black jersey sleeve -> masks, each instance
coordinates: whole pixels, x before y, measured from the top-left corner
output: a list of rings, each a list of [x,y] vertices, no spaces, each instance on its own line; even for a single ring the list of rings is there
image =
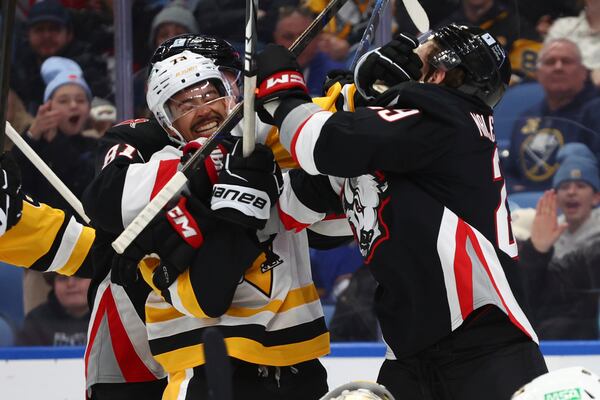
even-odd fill
[[[418,170],[426,166],[450,150],[455,142],[454,132],[461,129],[464,119],[454,117],[454,105],[446,105],[443,101],[443,92],[439,93],[439,89],[427,89],[433,93],[422,93],[423,89],[417,86],[406,90],[398,90],[398,97],[402,96],[402,103],[395,99],[386,102],[386,106],[359,107],[353,112],[339,111],[334,113],[321,109],[318,105],[308,103],[293,109],[285,118],[280,129],[281,140],[304,170],[313,175],[322,174],[344,177],[353,177],[378,170],[401,173]],[[440,95],[441,99],[436,99],[435,95]]]

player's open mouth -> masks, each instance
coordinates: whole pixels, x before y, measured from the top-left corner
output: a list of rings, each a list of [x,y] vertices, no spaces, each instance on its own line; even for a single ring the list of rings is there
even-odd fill
[[[194,129],[194,133],[201,136],[205,136],[210,134],[212,133],[218,128],[220,121],[216,120],[212,120],[207,122],[202,121],[199,123],[195,124]]]
[[[80,118],[80,116],[76,115],[69,117],[68,120],[69,123],[75,125],[79,122]]]

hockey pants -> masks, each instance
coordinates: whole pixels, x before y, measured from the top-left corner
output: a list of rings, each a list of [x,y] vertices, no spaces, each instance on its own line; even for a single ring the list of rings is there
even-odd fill
[[[538,345],[510,322],[504,313],[493,306],[487,306],[474,313],[454,332],[434,345],[412,356],[395,360],[385,360],[379,372],[378,382],[387,387],[396,399],[427,400],[508,400],[518,388],[548,370]]]

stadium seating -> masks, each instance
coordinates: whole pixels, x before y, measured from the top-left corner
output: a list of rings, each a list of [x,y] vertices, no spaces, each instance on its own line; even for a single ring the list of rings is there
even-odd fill
[[[20,326],[24,318],[23,295],[23,269],[6,264],[0,262],[0,314],[4,314],[18,326]]]
[[[514,122],[524,111],[543,99],[544,95],[544,91],[540,84],[536,82],[524,83],[513,86],[508,89],[502,99],[494,109],[494,129],[499,149],[508,149],[510,145],[510,137]]]

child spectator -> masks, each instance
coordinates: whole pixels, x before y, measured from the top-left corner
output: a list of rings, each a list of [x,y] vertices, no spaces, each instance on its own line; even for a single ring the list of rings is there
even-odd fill
[[[84,189],[94,176],[94,166],[93,151],[97,144],[96,140],[83,137],[81,134],[88,121],[90,113],[91,90],[83,78],[81,68],[72,60],[60,57],[50,57],[42,64],[41,73],[46,83],[43,99],[44,103],[39,109],[33,122],[23,137],[29,144],[76,196],[81,196]],[[22,171],[23,188],[40,201],[74,212],[62,197],[46,180],[20,151],[14,147],[13,151]]]

